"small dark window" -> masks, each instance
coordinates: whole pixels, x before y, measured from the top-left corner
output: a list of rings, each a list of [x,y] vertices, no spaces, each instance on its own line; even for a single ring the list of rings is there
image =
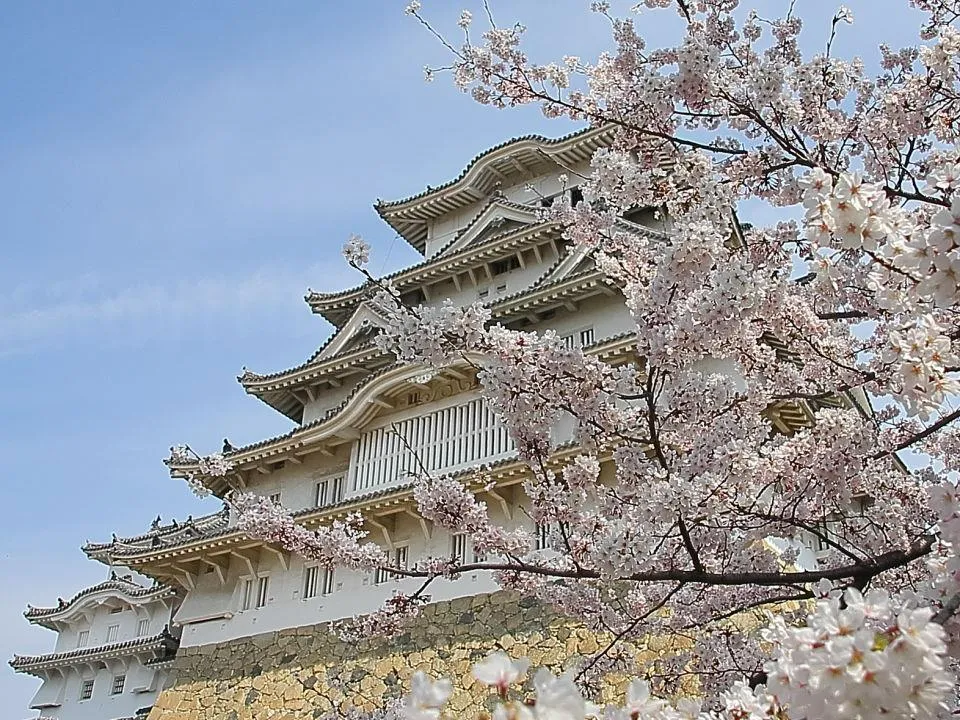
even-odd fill
[[[79,698],[81,701],[90,699],[92,696],[94,685],[94,680],[87,680],[82,683]]]
[[[584,199],[582,191],[579,187],[575,187],[570,190],[571,204],[572,207],[576,207]]]
[[[515,256],[511,256],[511,257],[491,263],[491,271],[494,276],[506,273],[519,267],[519,259]]]

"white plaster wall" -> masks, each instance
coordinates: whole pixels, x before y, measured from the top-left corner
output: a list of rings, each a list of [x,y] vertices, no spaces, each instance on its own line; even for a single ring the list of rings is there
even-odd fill
[[[362,375],[355,375],[357,380],[344,379],[343,384],[339,387],[329,387],[317,396],[315,400],[305,405],[303,414],[302,425],[306,425],[324,417],[328,410],[337,406],[353,391]]]
[[[398,588],[412,593],[421,582],[412,578],[375,585],[372,574],[340,569],[336,570],[332,594],[302,600],[305,562],[297,557],[290,557],[285,570],[276,555],[263,550],[254,564],[257,575],[269,575],[270,581],[266,607],[241,610],[241,580],[250,574],[244,563],[235,558],[231,563],[225,584],[221,586],[214,573],[201,575],[196,590],[190,592],[174,621],[183,623],[182,646],[190,646],[219,642],[260,633],[340,619],[374,611]],[[434,529],[429,538],[424,537],[420,524],[408,515],[397,515],[390,533],[393,546],[408,545],[408,560],[411,565],[429,556],[446,557],[451,553],[451,533],[439,528]],[[468,573],[456,581],[439,580],[431,586],[430,594],[435,601],[493,591],[498,588],[487,571]],[[509,525],[515,523],[532,530],[533,526],[526,512],[513,506],[512,521],[506,518],[498,504],[490,503],[490,511],[493,521]],[[195,623],[190,620],[224,612],[230,613],[233,617]],[[370,538],[386,548],[383,537]]]
[[[166,680],[167,669],[144,667],[135,657],[126,661],[111,660],[111,666],[93,671],[87,668],[65,668],[63,677],[46,681],[35,697],[32,706],[55,696],[61,703],[60,707],[43,709],[40,715],[58,720],[103,720],[133,716],[138,709],[153,705]],[[126,674],[124,692],[111,696],[114,675]],[[83,681],[94,679],[92,698],[83,701],[79,699]]]
[[[302,464],[287,464],[282,468],[267,475],[251,475],[249,490],[259,495],[272,495],[280,492],[280,502],[285,507],[294,511],[315,507],[316,484],[325,478],[341,473],[346,474],[350,457],[350,444],[344,444],[330,449],[335,453],[331,456],[326,456],[319,453],[304,456]]]
[[[428,226],[428,235],[425,256],[430,257],[449,243],[458,231],[465,227],[483,208],[487,204],[486,201],[478,201],[456,212],[449,213],[430,222]]]
[[[589,161],[571,166],[568,170],[558,170],[539,177],[527,183],[523,182],[501,190],[508,199],[514,202],[536,205],[542,197],[550,197],[572,187],[581,185],[583,178],[590,175]],[[567,174],[566,186],[562,185],[559,179],[562,174]],[[529,192],[526,188],[527,184],[533,187],[535,192]]]
[[[589,162],[573,166],[569,171],[559,170],[534,179],[529,182],[536,192],[529,192],[526,188],[528,182],[521,182],[500,190],[508,200],[519,203],[537,205],[542,197],[549,197],[561,192],[563,188],[558,177],[565,173],[567,177],[566,189],[581,184],[582,178],[578,175],[589,175]],[[469,224],[486,205],[488,201],[484,200],[467,206],[459,211],[450,213],[432,221],[429,226],[425,256],[430,257],[449,243],[457,233]]]
[[[71,622],[58,634],[54,652],[64,652],[76,649],[79,633],[84,630],[89,630],[88,648],[106,644],[108,628],[113,625],[119,625],[117,640],[110,642],[120,642],[135,638],[138,623],[141,618],[148,618],[151,624],[147,635],[159,633],[169,620],[170,609],[158,601],[142,605],[131,606],[122,595],[113,595],[118,603],[122,603],[120,612],[110,613],[110,607],[103,605],[94,608],[89,605],[81,606],[70,617]],[[99,594],[88,599],[91,603],[102,598]]]
[[[629,311],[619,297],[602,295],[590,298],[579,304],[574,312],[559,308],[553,317],[529,328],[541,332],[552,328],[561,336],[573,333],[578,333],[585,328],[593,328],[596,342],[636,328]]]

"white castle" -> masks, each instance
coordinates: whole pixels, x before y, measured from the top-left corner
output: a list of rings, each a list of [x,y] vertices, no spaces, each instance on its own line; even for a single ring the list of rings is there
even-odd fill
[[[167,461],[174,478],[194,475],[217,497],[237,488],[279,499],[308,528],[360,511],[371,534],[400,568],[427,556],[468,558],[472,552],[468,536],[439,530],[417,513],[408,476],[414,455],[432,472],[462,476],[489,507],[493,521],[528,527],[543,550],[552,542],[552,528],[533,526],[521,484],[527,468],[517,459],[510,437],[480,397],[475,374],[465,364],[434,373],[399,363],[371,341],[383,321],[367,302],[372,288],[367,284],[336,293],[307,292],[308,306],[336,326],[333,335],[305,363],[268,375],[246,371],[239,379],[244,390],[297,423],[290,432],[224,453],[234,467],[226,477],[204,476],[197,463],[175,456]],[[326,570],[236,530],[227,509],[213,515],[155,527],[142,535],[83,547],[87,555],[114,568],[127,568],[158,583],[153,588],[118,578],[84,590],[58,608],[27,610],[27,619],[58,631],[55,652],[37,657],[15,657],[10,665],[44,680],[31,707],[57,720],[103,720],[133,716],[154,701],[176,647],[199,646],[366,613],[379,608],[397,587],[413,592],[420,581],[378,573]],[[559,224],[543,217],[542,209],[561,198],[576,205],[583,198],[578,186],[589,173],[593,151],[610,144],[614,131],[601,126],[553,140],[534,135],[511,140],[476,156],[456,179],[409,198],[375,205],[381,218],[423,256],[423,260],[388,277],[410,304],[484,303],[497,324],[535,332],[552,329],[567,343],[614,364],[636,361],[633,324],[618,288],[595,267],[588,252],[566,247]],[[497,589],[487,572],[475,572],[431,586],[434,602]],[[622,218],[623,229],[661,239],[666,228],[654,208],[636,208]],[[783,432],[811,423],[811,407],[785,404],[770,415]],[[561,424],[553,431],[556,463],[574,455],[573,427]]]

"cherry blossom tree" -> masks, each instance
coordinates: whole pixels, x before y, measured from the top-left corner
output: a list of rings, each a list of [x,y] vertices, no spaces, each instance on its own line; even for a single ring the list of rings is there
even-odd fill
[[[677,47],[649,47],[633,14],[617,18],[606,1],[590,6],[611,23],[612,49],[592,62],[571,55],[540,65],[523,52],[524,26],[498,23],[488,9],[459,16],[456,42],[437,29],[416,1],[406,11],[447,46],[453,82],[478,102],[500,108],[537,104],[545,115],[616,128],[614,145],[596,152],[582,188],[587,201],[548,210],[572,246],[584,249],[622,292],[635,324],[638,364],[616,367],[564,345],[555,334],[505,330],[482,305],[404,308],[389,286],[381,285],[380,310],[392,320],[379,341],[406,363],[439,369],[460,361],[476,366],[484,395],[509,429],[530,474],[524,485],[533,519],[557,529],[557,551],[534,551],[525,531],[498,526],[467,485],[423,472],[413,492],[420,514],[437,526],[470,532],[481,562],[434,558],[397,573],[424,579],[418,593],[395,596],[379,614],[357,620],[357,633],[394,632],[419,610],[434,579],[476,570],[491,570],[502,587],[540,598],[570,617],[610,634],[616,642],[562,677],[535,673],[536,704],[519,703],[515,688],[527,670],[523,660],[493,655],[475,670],[498,699],[496,718],[817,718],[936,717],[953,711],[960,588],[960,511],[955,472],[960,466],[957,393],[960,281],[960,0],[910,0],[925,16],[915,47],[878,47],[879,73],[869,74],[861,60],[837,57],[833,39],[855,20],[847,9],[802,23],[790,2],[773,18],[740,6],[739,0],[646,0],[631,12],[672,13],[685,29]],[[267,499],[234,497],[245,530],[329,564],[358,568],[387,567],[383,551],[366,539],[358,518],[310,533]],[[626,668],[638,676],[621,707],[600,709],[588,702],[591,679],[623,663],[617,643],[653,635],[685,640],[648,666]],[[446,681],[418,676],[401,712],[413,718],[439,718],[451,687]],[[580,455],[561,468],[552,463],[551,430],[564,415],[576,418]],[[769,413],[784,404],[803,404],[816,412],[812,427],[792,434],[774,432]],[[634,232],[621,218],[637,207],[658,208],[670,230],[663,237]],[[344,250],[349,262],[364,272],[370,251],[354,236]],[[764,206],[772,225],[740,225],[736,214]],[[801,31],[822,38],[821,49],[805,57],[799,42]],[[699,701],[670,700],[693,681]],[[812,562],[800,556],[812,542],[825,549]]]

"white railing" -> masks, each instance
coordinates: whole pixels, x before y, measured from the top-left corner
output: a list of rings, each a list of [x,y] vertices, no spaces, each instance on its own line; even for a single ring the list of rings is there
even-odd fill
[[[383,488],[402,482],[421,471],[448,473],[504,458],[514,451],[515,447],[506,429],[499,424],[494,414],[480,398],[466,403],[446,408],[424,415],[412,417],[366,432],[359,438],[349,486],[355,494]]]

